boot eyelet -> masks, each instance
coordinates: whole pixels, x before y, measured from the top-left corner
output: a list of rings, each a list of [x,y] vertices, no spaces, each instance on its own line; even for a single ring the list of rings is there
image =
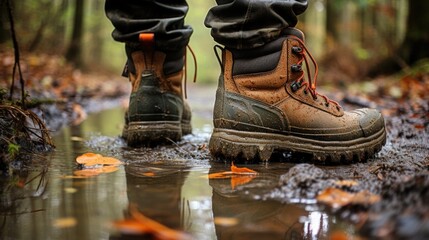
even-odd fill
[[[329,108],[330,106],[330,104],[329,103],[325,103],[325,107]]]
[[[302,66],[298,64],[293,64],[291,67],[292,72],[301,72],[302,70]]]
[[[303,90],[303,92],[306,96],[308,93],[308,91],[307,90]]]
[[[300,54],[302,52],[302,48],[298,46],[293,46],[292,49],[293,53]]]

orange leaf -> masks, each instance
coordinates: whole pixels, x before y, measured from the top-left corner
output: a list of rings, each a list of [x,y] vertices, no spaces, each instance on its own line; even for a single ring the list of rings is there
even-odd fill
[[[129,208],[130,214],[132,218],[128,226],[133,226],[132,229],[143,230],[145,231],[142,233],[149,233],[153,235],[157,239],[167,240],[188,239],[191,237],[183,232],[172,229],[160,223],[145,216],[139,211],[135,205],[130,205]],[[142,226],[135,226],[137,224]]]
[[[119,160],[115,158],[111,157],[105,157],[100,154],[89,153],[85,153],[80,156],[77,157],[76,160],[77,163],[82,164],[86,166],[101,165],[118,165],[123,163]]]
[[[248,168],[242,167],[243,168],[237,167],[235,166],[233,162],[231,164],[231,171],[235,174],[257,174],[257,172]]]
[[[104,166],[100,168],[88,168],[80,170],[74,171],[74,175],[76,176],[85,177],[90,177],[99,175],[103,173],[109,173],[114,172],[118,170],[118,167],[116,166]]]
[[[235,187],[236,187],[240,185],[243,185],[250,182],[256,176],[252,175],[235,175],[231,177],[231,187],[234,191]]]
[[[72,173],[76,176],[85,177],[89,177],[96,176],[104,172],[100,169],[83,169],[81,170],[77,170]]]
[[[103,156],[102,155],[93,153],[86,153],[81,155],[76,158],[76,162],[80,164],[86,164],[88,162],[94,161],[99,158]]]
[[[142,174],[145,176],[150,177],[156,176],[155,175],[155,173],[153,172],[146,172]]]
[[[343,186],[348,187],[359,185],[357,184],[359,183],[353,180],[339,180],[335,182],[335,185],[339,186]]]
[[[123,220],[117,221],[113,223],[113,226],[122,232],[130,234],[143,234],[148,233],[149,229],[148,227],[133,219],[127,219]]]
[[[207,175],[208,179],[221,179],[230,178],[232,173],[233,172],[228,171],[224,171],[226,172],[212,173]]]
[[[318,195],[316,199],[320,202],[327,204],[334,208],[339,208],[347,205],[354,204],[360,204],[364,205],[371,204],[378,202],[381,198],[377,195],[374,195],[367,191],[363,191],[356,193],[351,193],[335,188],[327,188]]]

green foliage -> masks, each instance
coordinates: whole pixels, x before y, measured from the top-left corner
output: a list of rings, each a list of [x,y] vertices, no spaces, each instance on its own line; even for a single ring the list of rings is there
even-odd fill
[[[19,153],[20,149],[20,146],[14,143],[9,143],[8,146],[8,154],[9,154],[11,158],[15,158]]]

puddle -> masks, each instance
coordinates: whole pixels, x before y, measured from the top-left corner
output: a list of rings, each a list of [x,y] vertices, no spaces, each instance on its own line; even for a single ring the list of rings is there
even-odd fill
[[[112,226],[113,221],[124,219],[130,203],[136,204],[143,214],[171,228],[187,232],[196,239],[328,239],[333,234],[340,232],[346,236],[354,236],[355,232],[353,225],[342,222],[336,217],[328,214],[312,203],[302,204],[286,204],[275,200],[263,199],[264,194],[276,187],[282,174],[286,173],[292,165],[285,163],[274,163],[245,165],[259,173],[256,177],[248,179],[208,179],[207,174],[230,170],[229,163],[211,161],[206,147],[210,132],[210,114],[194,115],[194,135],[185,137],[183,141],[175,145],[148,149],[131,149],[126,147],[119,137],[122,127],[123,109],[112,109],[91,116],[79,126],[65,128],[55,135],[56,151],[46,156],[49,163],[28,170],[16,177],[16,183],[22,183],[20,187],[11,187],[12,190],[2,196],[0,221],[1,239],[125,239]],[[117,158],[126,163],[117,171],[88,178],[79,179],[70,177],[77,168],[74,158],[86,152],[94,152]]]

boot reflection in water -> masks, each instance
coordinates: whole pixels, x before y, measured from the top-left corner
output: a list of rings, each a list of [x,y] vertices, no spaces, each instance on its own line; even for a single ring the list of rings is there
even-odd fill
[[[252,1],[248,0],[219,0],[206,16],[205,25],[211,29],[211,34],[215,41],[225,47],[218,47],[222,56],[218,56],[221,68],[214,110],[214,128],[209,144],[210,151],[214,157],[250,160],[268,160],[274,151],[290,151],[309,155],[309,160],[320,163],[347,163],[363,161],[380,151],[386,140],[386,135],[383,116],[375,109],[360,109],[349,112],[343,110],[339,104],[316,91],[317,73],[317,64],[305,45],[304,33],[295,28],[297,16],[307,9],[307,0]],[[124,42],[128,58],[125,74],[132,84],[129,109],[126,115],[123,135],[129,146],[151,145],[179,140],[183,135],[191,133],[191,111],[184,97],[183,80],[186,49],[193,30],[183,22],[188,9],[187,1],[137,0],[106,0],[106,13],[114,26],[113,39]]]
[[[305,211],[303,206],[299,206],[295,204],[287,204],[272,200],[261,201],[257,201],[241,196],[237,191],[231,190],[230,179],[214,179],[210,181],[210,185],[213,189],[212,204],[213,215],[216,223],[216,233],[217,239],[244,239],[248,240],[271,239],[328,239],[329,224],[332,221],[327,214],[320,212],[309,212]],[[230,225],[232,221],[234,225]],[[222,221],[225,221],[225,225]]]

